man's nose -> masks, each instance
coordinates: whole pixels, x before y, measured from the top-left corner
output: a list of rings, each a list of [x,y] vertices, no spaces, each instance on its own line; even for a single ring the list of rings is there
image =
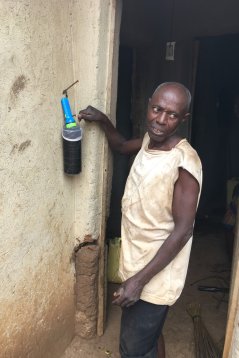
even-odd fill
[[[164,111],[163,111],[159,113],[156,119],[156,122],[160,124],[166,124],[167,118],[167,113]]]

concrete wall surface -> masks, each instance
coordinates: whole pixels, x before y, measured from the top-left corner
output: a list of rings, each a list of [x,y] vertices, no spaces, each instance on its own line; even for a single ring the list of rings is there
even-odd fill
[[[115,16],[115,12],[120,10],[120,1],[112,0],[92,0],[88,1],[74,1],[75,6],[73,13],[73,49],[75,78],[79,79],[79,85],[76,86],[76,112],[91,105],[106,113],[115,122],[117,78],[117,64],[118,58],[117,53],[118,45],[119,27],[115,36],[116,21]],[[97,124],[86,122],[83,119],[81,124],[84,134],[82,141],[82,173],[76,180],[76,235],[79,241],[83,241],[85,236],[91,235],[94,240],[98,240],[101,233],[102,218],[103,208],[107,193],[102,194],[103,187],[105,183],[104,175],[111,177],[108,173],[108,146],[102,131]],[[80,24],[77,18],[80,19]]]
[[[64,176],[62,161],[61,130],[63,119],[60,102],[62,90],[73,82],[71,26],[71,1],[57,0],[48,1],[44,0],[34,1],[26,0],[12,1],[0,1],[0,71],[1,75],[0,90],[1,95],[0,108],[1,133],[0,150],[0,211],[1,215],[0,238],[0,357],[16,358],[25,357],[54,357],[59,355],[72,338],[74,329],[74,272],[71,257],[74,245],[74,188],[73,179]]]
[[[90,103],[114,117],[116,98],[117,53],[120,15],[117,19],[117,30],[115,38],[116,11],[120,12],[121,1],[111,0],[93,0],[89,1],[71,0],[34,1],[26,0],[0,0],[0,71],[1,75],[0,90],[1,151],[0,164],[0,211],[1,215],[0,240],[0,357],[15,358],[59,357],[74,336],[75,314],[74,286],[75,282],[75,267],[72,257],[74,247],[88,235],[95,239],[100,239],[101,255],[100,262],[104,262],[104,236],[107,202],[107,187],[111,177],[107,143],[101,130],[96,125],[83,123],[84,134],[82,142],[82,173],[76,178],[64,176],[63,169],[61,133],[63,118],[60,102],[62,91],[77,79],[79,83],[68,92],[73,113]],[[99,294],[101,331],[103,319],[103,297],[104,289],[102,284]],[[104,281],[103,272],[100,268],[100,283]]]
[[[121,0],[91,0],[89,1],[74,1],[73,22],[73,53],[75,78],[79,79],[79,84],[76,88],[76,111],[91,105],[106,113],[113,122],[115,122],[116,103],[119,35],[121,12]],[[111,184],[112,170],[111,157],[109,153],[107,141],[99,125],[94,123],[87,123],[83,119],[81,125],[84,131],[82,142],[82,172],[75,182],[75,232],[77,240],[81,242],[90,236],[99,247],[98,301],[98,315],[97,334],[102,335],[104,330],[105,310],[105,228],[109,203],[109,196]],[[89,311],[81,304],[77,309],[77,326],[92,319],[88,315]],[[93,287],[89,294],[88,303],[95,294]]]

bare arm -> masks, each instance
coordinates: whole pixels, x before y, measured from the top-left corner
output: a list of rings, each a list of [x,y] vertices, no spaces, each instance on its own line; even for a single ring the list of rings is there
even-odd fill
[[[140,271],[132,277],[124,282],[115,294],[116,298],[113,303],[121,306],[122,307],[126,306],[128,307],[135,303],[139,298],[144,286],[158,273],[162,270],[172,261],[185,245],[192,235],[194,222],[196,211],[199,192],[199,186],[196,180],[190,173],[185,170],[180,168],[179,171],[179,177],[175,185],[173,200],[173,207],[172,207],[175,226],[173,231],[160,248],[152,260]]]
[[[83,119],[90,122],[95,122],[99,123],[107,138],[109,144],[112,150],[116,151],[122,154],[133,154],[137,153],[140,149],[142,144],[142,139],[138,139],[126,140],[117,130],[106,115],[95,108],[89,105],[87,108],[79,112],[78,118],[79,120]]]

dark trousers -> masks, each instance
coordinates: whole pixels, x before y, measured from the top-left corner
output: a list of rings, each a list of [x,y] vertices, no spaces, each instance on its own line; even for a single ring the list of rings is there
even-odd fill
[[[121,358],[157,358],[157,354],[158,350],[157,345],[158,339],[161,334],[168,310],[168,306],[158,305],[153,304],[140,300],[132,306],[128,308],[123,308],[121,320],[120,343],[120,350]]]

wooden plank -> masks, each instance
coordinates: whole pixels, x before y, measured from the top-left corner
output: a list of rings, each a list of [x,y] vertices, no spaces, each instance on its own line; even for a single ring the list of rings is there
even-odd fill
[[[102,208],[101,226],[100,230],[99,245],[100,248],[99,265],[98,292],[98,310],[97,331],[97,335],[102,336],[105,330],[106,312],[106,301],[105,296],[106,298],[107,284],[105,278],[106,277],[105,264],[106,257],[105,242],[106,220],[106,196],[107,190],[106,186],[107,182],[105,175],[107,172],[107,167],[105,167],[103,176],[102,181],[103,189],[101,194],[102,200],[101,208]],[[106,160],[106,152],[105,154],[106,149],[104,144],[104,154],[103,156],[105,162]]]
[[[228,315],[226,333],[224,348],[223,354],[223,358],[228,358],[232,347],[233,341],[233,336],[234,330],[236,326],[236,318],[238,310],[239,292],[239,204],[237,212],[238,210],[236,225],[235,235],[234,252],[232,268],[232,272],[230,290],[230,294],[228,310]]]
[[[105,329],[106,315],[107,280],[106,275],[106,265],[107,253],[105,241],[107,211],[109,204],[109,182],[110,184],[109,176],[112,176],[109,157],[108,145],[105,138],[103,144],[102,159],[103,159],[101,183],[102,190],[101,195],[101,222],[99,242],[100,250],[99,269],[98,292],[98,312],[97,333],[99,336],[103,335]],[[111,0],[109,6],[108,29],[108,56],[106,65],[108,70],[106,85],[105,107],[105,111],[111,118],[115,116],[112,114],[116,112],[117,83],[118,71],[118,56],[119,40],[120,24],[122,8],[122,2],[118,0]]]

